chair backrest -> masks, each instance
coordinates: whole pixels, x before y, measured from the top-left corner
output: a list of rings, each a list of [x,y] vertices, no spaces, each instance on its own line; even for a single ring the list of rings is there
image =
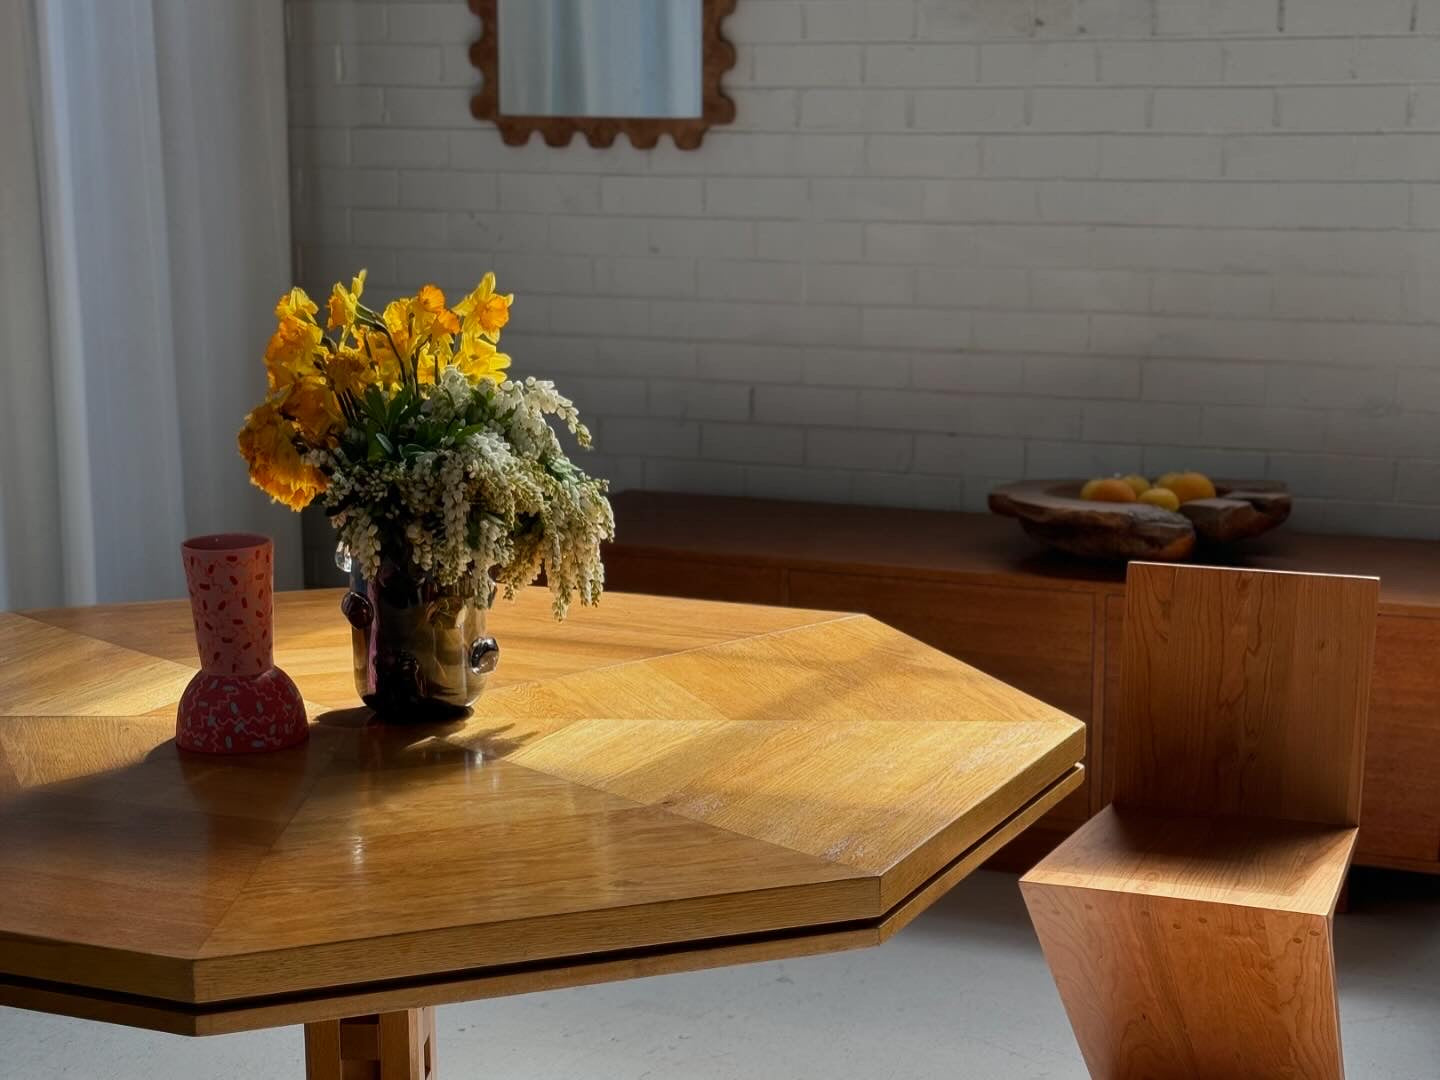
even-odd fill
[[[1128,569],[1120,705],[1112,759],[1116,771],[1116,804],[1207,815],[1230,815],[1349,825],[1358,823],[1379,585],[1379,578],[1134,563]]]

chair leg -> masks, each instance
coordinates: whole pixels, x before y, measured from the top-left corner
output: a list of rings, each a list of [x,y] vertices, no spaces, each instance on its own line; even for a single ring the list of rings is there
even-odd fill
[[[308,1080],[436,1080],[434,1009],[422,1008],[305,1024],[305,1054]]]
[[[1239,1076],[1251,1080],[1343,1080],[1330,919],[1321,916],[1082,888],[1022,883],[1025,901],[1084,1058],[1095,1080],[1215,1080]]]

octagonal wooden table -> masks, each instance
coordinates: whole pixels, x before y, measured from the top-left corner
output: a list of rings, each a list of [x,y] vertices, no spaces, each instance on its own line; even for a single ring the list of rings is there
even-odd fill
[[[198,665],[185,601],[0,615],[0,1004],[191,1035],[305,1023],[307,1067],[312,1078],[433,1076],[435,1004],[881,943],[1079,783],[1085,735],[1078,721],[867,617],[615,594],[557,626],[538,591],[491,613],[504,660],[471,719],[444,727],[377,726],[356,704],[348,636],[334,590],[277,596],[277,662],[297,680],[314,720],[308,744],[274,754],[226,758],[183,754],[171,741],[177,699]]]

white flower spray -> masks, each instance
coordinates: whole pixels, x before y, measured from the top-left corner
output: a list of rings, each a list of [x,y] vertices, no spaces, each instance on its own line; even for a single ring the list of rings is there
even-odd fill
[[[557,618],[563,618],[576,595],[586,605],[598,601],[605,581],[599,546],[615,534],[605,481],[588,477],[569,460],[548,418],[557,419],[583,448],[591,443],[574,405],[548,381],[530,379],[471,385],[459,371],[449,367],[426,392],[422,416],[440,427],[459,425],[460,434],[434,448],[364,461],[335,450],[315,450],[307,458],[330,479],[322,498],[344,548],[361,574],[374,580],[387,561],[419,583],[430,583],[453,595],[489,603],[497,585],[508,597],[543,573]]]

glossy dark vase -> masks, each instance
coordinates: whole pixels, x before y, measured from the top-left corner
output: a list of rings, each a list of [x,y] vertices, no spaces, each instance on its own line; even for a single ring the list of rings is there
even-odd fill
[[[478,601],[447,594],[432,585],[418,584],[406,574],[384,565],[377,580],[371,582],[352,570],[350,588],[340,607],[351,624],[355,686],[363,701],[388,722],[430,722],[466,716],[500,657],[497,642],[485,634],[485,606]]]

